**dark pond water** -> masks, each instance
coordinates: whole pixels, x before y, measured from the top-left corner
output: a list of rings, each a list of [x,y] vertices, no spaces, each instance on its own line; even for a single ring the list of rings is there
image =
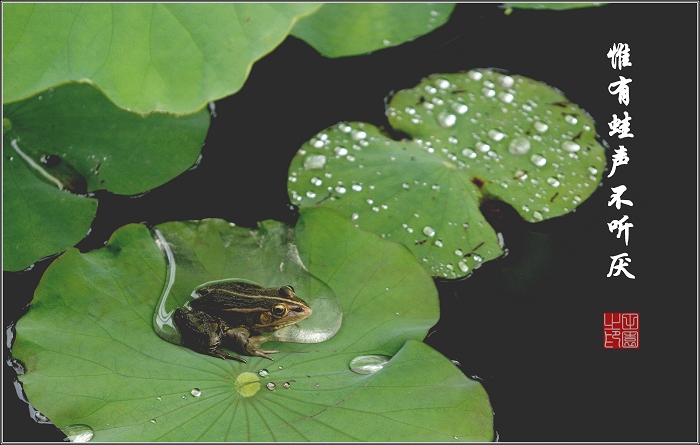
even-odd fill
[[[501,441],[692,441],[696,439],[697,343],[697,275],[696,200],[697,168],[696,11],[692,4],[618,4],[566,12],[518,11],[506,17],[496,4],[459,4],[447,25],[413,42],[367,56],[327,60],[293,37],[255,65],[241,92],[218,103],[199,167],[136,199],[98,192],[99,209],[90,234],[78,247],[83,251],[100,248],[116,229],[129,222],[161,223],[166,221],[218,217],[252,228],[260,220],[273,219],[294,223],[295,215],[286,194],[287,165],[298,148],[318,131],[339,122],[357,120],[385,126],[383,98],[392,90],[410,87],[429,74],[493,66],[555,85],[597,120],[598,129],[615,149],[620,142],[606,137],[612,113],[630,112],[634,137],[625,141],[631,164],[624,166],[572,215],[534,225],[523,223],[506,207],[492,209],[489,220],[503,234],[509,255],[484,265],[468,279],[454,282],[438,280],[442,316],[425,341],[458,364],[467,376],[478,376],[489,394],[495,414],[495,428]],[[8,351],[5,347],[4,390],[4,441],[51,441],[65,438],[54,426],[34,422],[27,405],[17,397],[14,371],[7,365]],[[4,327],[24,315],[40,277],[53,259],[46,259],[26,273],[3,273]],[[603,312],[640,312],[640,350],[604,350],[602,326]],[[611,186],[625,184],[634,206],[626,212],[634,224],[628,248],[608,230],[607,223],[620,217],[619,211],[607,205]],[[630,44],[632,65],[621,72],[612,69],[605,53],[619,41]],[[627,251],[636,280],[607,276],[611,255]],[[606,88],[622,74],[633,79],[630,106],[622,107]]]

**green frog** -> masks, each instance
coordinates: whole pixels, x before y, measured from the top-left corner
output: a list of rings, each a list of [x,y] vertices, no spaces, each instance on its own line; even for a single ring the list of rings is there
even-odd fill
[[[312,312],[311,308],[301,299],[295,295],[294,289],[288,285],[277,288],[268,288],[245,282],[222,282],[200,288],[195,291],[197,297],[189,302],[189,306],[178,308],[174,314],[174,321],[181,335],[183,344],[196,352],[224,359],[233,359],[246,363],[246,359],[230,354],[221,348],[225,347],[246,355],[262,357],[273,360],[268,354],[280,352],[276,350],[261,350],[260,345],[267,339],[266,335],[286,326],[294,324],[310,316]]]

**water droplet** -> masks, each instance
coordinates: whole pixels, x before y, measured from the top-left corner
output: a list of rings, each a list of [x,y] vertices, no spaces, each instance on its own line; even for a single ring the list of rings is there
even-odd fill
[[[508,92],[500,92],[499,94],[498,92],[498,97],[502,102],[507,103],[511,103],[514,99],[514,95]]]
[[[361,130],[352,130],[351,135],[352,139],[357,141],[365,139],[367,135],[366,132],[365,132]]]
[[[476,81],[481,80],[483,76],[481,72],[473,70],[472,70],[468,72],[468,77],[471,79]]]
[[[490,98],[494,97],[496,94],[495,90],[485,87],[481,89],[483,96]]]
[[[559,180],[558,179],[554,177],[551,177],[547,179],[547,183],[550,185],[554,187],[558,187],[560,184]]]
[[[201,390],[197,389],[199,388],[195,388],[190,391],[191,395],[195,397],[200,397],[201,395]]]
[[[423,232],[426,236],[431,237],[433,237],[434,236],[436,232],[435,231],[432,227],[428,226],[426,226],[423,228]]]
[[[543,219],[543,217],[542,213],[538,212],[539,211],[534,211],[533,214],[533,218],[538,221],[544,220]]]
[[[392,45],[391,44],[391,41],[388,39],[384,39],[383,41],[383,45],[388,46]]]
[[[366,375],[373,374],[382,369],[389,361],[391,357],[380,355],[366,355],[362,356],[359,356],[352,359],[349,365],[351,371],[360,374]]]
[[[362,186],[359,184],[353,184],[351,188],[355,191],[359,191],[358,192],[362,190]]]
[[[456,102],[451,105],[452,110],[459,114],[463,114],[467,112],[469,107],[465,104]]]
[[[571,124],[575,124],[578,122],[576,117],[572,115],[568,115],[564,118],[567,123]]]
[[[322,181],[321,179],[317,177],[312,177],[310,181],[313,185],[317,186],[321,186],[322,185]]]
[[[567,141],[562,142],[561,148],[566,151],[569,152],[576,152],[580,150],[580,145],[572,141]]]
[[[466,148],[462,150],[462,155],[470,159],[472,159],[476,158],[477,155],[475,151],[469,148]]]
[[[455,250],[454,254],[461,257],[462,255],[463,257],[463,251],[459,249]]]
[[[477,254],[476,254],[471,257],[475,260],[473,261],[481,262],[483,261],[483,257]]]
[[[530,159],[531,162],[535,165],[539,167],[541,167],[545,165],[547,161],[545,157],[539,154],[533,154]]]
[[[442,127],[447,128],[452,127],[456,122],[456,116],[446,111],[442,111],[438,116],[437,118],[438,122]]]
[[[439,239],[434,242],[435,246],[440,247],[444,246],[443,245],[443,242]]]
[[[366,200],[367,204],[372,205],[374,203],[373,199],[369,198],[371,199],[368,199]]]
[[[514,138],[509,145],[509,151],[511,154],[520,155],[526,154],[530,149],[531,145],[528,139],[522,138]]]
[[[496,141],[501,141],[505,136],[505,134],[498,130],[493,129],[488,132],[489,137],[493,140]]]
[[[440,186],[437,184],[435,184],[431,186],[432,191],[433,190],[437,190],[436,191],[440,189]]]
[[[269,376],[269,371],[266,369],[262,369],[258,371],[258,375],[261,377],[265,377]]]
[[[284,382],[283,385],[284,388],[289,388],[291,385],[290,381],[286,381],[288,382]]]
[[[266,388],[269,390],[273,390],[276,389],[276,384],[273,382],[269,382],[266,384]]]
[[[513,77],[509,76],[503,76],[498,80],[499,85],[505,88],[510,88],[514,85],[515,81]]]
[[[157,420],[156,422],[156,419],[152,419],[149,421],[153,424],[156,424]]]
[[[73,424],[65,427],[61,429],[63,432],[71,442],[86,442],[90,441],[94,437],[94,433],[93,429],[89,426],[84,424]],[[153,424],[156,421],[152,420]]]
[[[348,133],[352,131],[352,129],[348,124],[344,123],[339,123],[338,126],[339,130],[345,133]]]
[[[480,141],[475,144],[475,145],[478,151],[479,150],[480,152],[484,152],[484,153],[489,151],[491,147],[487,144]]]
[[[515,172],[514,179],[524,180],[527,179],[528,176],[526,171],[522,170],[518,170]]]
[[[320,169],[324,167],[327,159],[325,155],[310,155],[305,158],[304,164],[304,168],[307,170],[316,169]]]
[[[339,146],[337,147],[335,147],[334,152],[339,156],[343,156],[347,155],[348,151],[345,147]]]
[[[351,216],[351,220],[355,221],[356,220],[359,218],[359,214],[357,213],[353,213]]]
[[[446,89],[450,87],[450,85],[451,85],[449,81],[445,79],[437,79],[435,82],[435,86],[438,88],[442,89]]]
[[[467,272],[469,271],[469,267],[465,260],[461,260],[463,261],[459,261],[458,264],[459,269],[463,272]]]
[[[158,401],[161,401],[162,399],[161,395],[160,397],[159,395],[157,398]]]
[[[540,121],[538,121],[533,124],[533,125],[535,129],[536,130],[541,133],[543,133],[547,131],[548,129],[548,125]]]
[[[306,194],[307,197],[311,199],[315,198],[316,197],[316,193],[315,193],[311,191],[307,191]]]
[[[341,186],[336,186],[335,189],[336,192],[340,194],[345,194],[347,190],[346,189],[345,187]]]
[[[588,167],[588,172],[592,175],[596,175],[598,173],[598,169],[592,166]]]

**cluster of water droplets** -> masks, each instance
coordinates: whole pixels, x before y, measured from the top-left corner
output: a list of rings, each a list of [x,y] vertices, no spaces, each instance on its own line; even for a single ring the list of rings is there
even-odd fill
[[[289,175],[289,192],[293,203],[301,206],[333,203],[336,208],[349,216],[357,227],[370,228],[384,238],[394,238],[410,246],[435,275],[453,279],[469,274],[483,262],[503,254],[502,245],[481,235],[468,235],[468,223],[459,219],[479,220],[482,216],[452,215],[437,221],[421,208],[435,207],[442,197],[472,195],[475,203],[486,192],[508,202],[527,220],[537,221],[569,212],[589,196],[598,185],[605,162],[604,149],[593,140],[592,120],[581,110],[551,88],[520,76],[513,76],[491,70],[473,70],[463,74],[432,75],[414,89],[398,91],[387,106],[386,113],[393,127],[413,136],[412,140],[393,141],[368,124],[342,122],[317,134],[300,149]],[[459,185],[444,172],[457,172]],[[408,205],[415,208],[414,218],[405,210]],[[534,101],[541,96],[552,97],[547,101]],[[455,257],[445,255],[445,251],[455,251]]]
[[[542,220],[554,205],[560,206],[557,214],[568,213],[594,190],[600,179],[599,173],[605,164],[605,156],[602,150],[591,150],[580,141],[593,139],[594,133],[591,120],[576,106],[568,103],[563,96],[552,103],[539,103],[532,99],[534,82],[520,76],[512,76],[490,70],[473,70],[463,75],[437,75],[424,80],[418,87],[400,92],[387,108],[387,115],[394,126],[410,134],[425,135],[426,151],[431,154],[443,151],[454,166],[468,169],[487,183],[498,185],[504,190],[489,190],[515,206],[527,220]],[[450,134],[445,144],[436,134],[446,132]],[[514,187],[517,192],[509,193],[507,189]],[[583,173],[581,163],[587,169]],[[543,89],[550,87],[539,85]]]

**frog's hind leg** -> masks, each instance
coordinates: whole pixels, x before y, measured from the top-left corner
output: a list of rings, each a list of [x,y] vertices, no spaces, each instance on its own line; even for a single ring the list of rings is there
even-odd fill
[[[259,349],[262,338],[260,337],[250,337],[249,329],[241,328],[231,328],[225,334],[226,346],[249,355],[262,357],[274,361],[274,359],[266,354],[278,353],[278,350],[265,350]]]
[[[174,320],[176,325],[180,333],[183,345],[199,353],[224,359],[231,359],[246,363],[245,359],[231,354],[220,348],[222,340],[222,331],[228,327],[221,326],[216,319],[203,312],[194,310],[188,310],[179,308],[175,311]]]

